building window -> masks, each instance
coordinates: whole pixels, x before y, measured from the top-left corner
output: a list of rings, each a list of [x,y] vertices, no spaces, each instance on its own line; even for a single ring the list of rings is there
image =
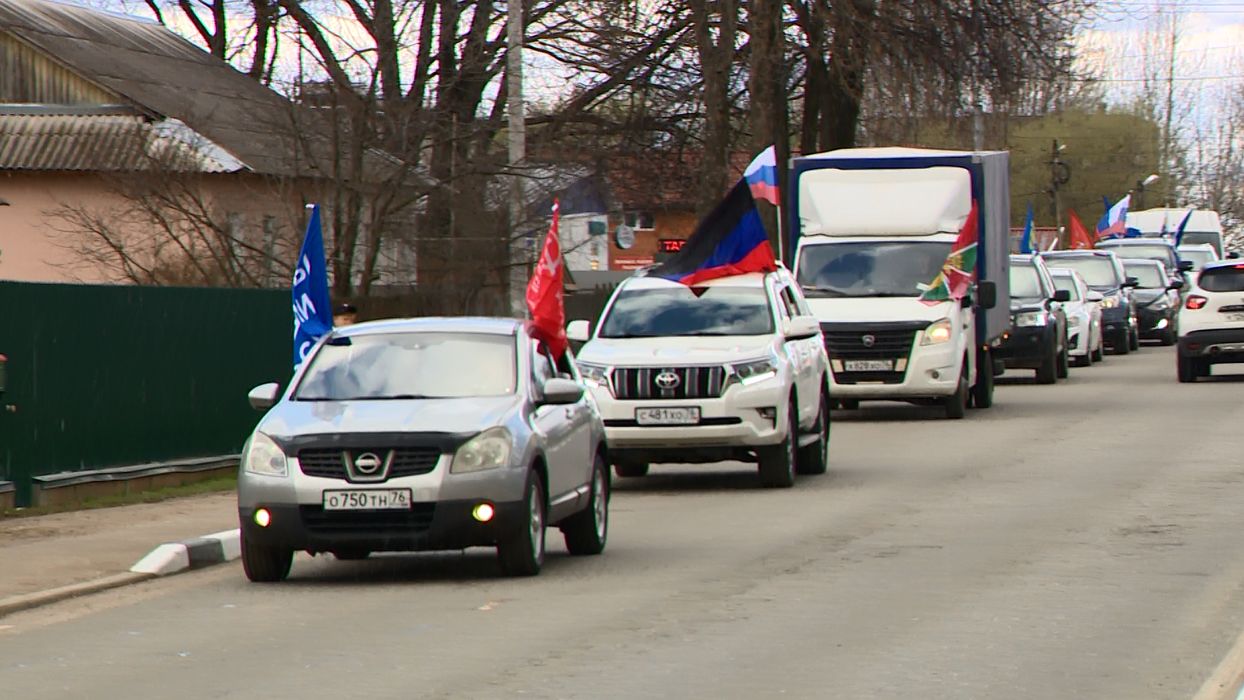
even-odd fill
[[[654,217],[651,211],[636,211],[632,212],[627,212],[624,216],[624,220],[626,225],[636,230],[652,230],[654,227]]]

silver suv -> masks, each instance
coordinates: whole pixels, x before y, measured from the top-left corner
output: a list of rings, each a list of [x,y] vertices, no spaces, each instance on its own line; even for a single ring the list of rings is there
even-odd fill
[[[364,558],[374,551],[411,551],[496,546],[502,571],[511,575],[536,575],[544,560],[546,524],[561,527],[570,554],[600,554],[606,543],[610,486],[602,421],[569,356],[555,362],[532,338],[525,323],[508,319],[423,319],[368,322],[335,330],[320,341],[282,396],[276,383],[252,389],[249,402],[258,409],[270,408],[244,446],[239,474],[238,501],[244,570],[252,581],[280,581],[288,575],[294,551],[330,552],[340,559]]]

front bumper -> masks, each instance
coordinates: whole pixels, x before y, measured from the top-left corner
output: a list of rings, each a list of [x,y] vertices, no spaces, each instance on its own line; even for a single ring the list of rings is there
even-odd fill
[[[1007,368],[1020,368],[1037,369],[1047,360],[1054,344],[1054,336],[1056,325],[1044,326],[1013,326],[1011,331],[994,351],[994,356],[1004,361]]]
[[[1108,309],[1103,309],[1102,322],[1106,343],[1111,344],[1119,337],[1131,332],[1137,325],[1135,317],[1132,315],[1130,307],[1115,307]]]
[[[1244,328],[1195,331],[1180,336],[1178,342],[1178,351],[1180,355],[1209,361],[1211,363],[1244,363]]]
[[[837,399],[868,400],[891,400],[904,401],[912,399],[939,398],[950,396],[957,390],[961,366],[962,353],[956,350],[953,342],[930,346],[922,346],[915,341],[907,357],[894,359],[896,363],[902,362],[902,372],[878,373],[875,377],[865,373],[845,373],[844,361],[831,356],[831,396]]]
[[[1139,307],[1138,312],[1138,327],[1142,338],[1158,338],[1171,330],[1178,308],[1170,307],[1160,310],[1149,307]]]

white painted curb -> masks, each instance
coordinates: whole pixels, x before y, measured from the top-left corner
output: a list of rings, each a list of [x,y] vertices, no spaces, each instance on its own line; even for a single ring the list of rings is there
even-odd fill
[[[163,544],[157,547],[131,567],[130,572],[160,576],[164,576],[234,560],[240,557],[240,530],[232,529],[181,542]]]

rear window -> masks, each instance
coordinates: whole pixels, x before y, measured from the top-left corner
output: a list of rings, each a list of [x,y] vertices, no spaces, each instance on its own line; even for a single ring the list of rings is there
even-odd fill
[[[1198,284],[1204,289],[1211,292],[1239,292],[1244,291],[1244,264],[1226,267],[1217,267],[1204,270],[1198,278]]]

